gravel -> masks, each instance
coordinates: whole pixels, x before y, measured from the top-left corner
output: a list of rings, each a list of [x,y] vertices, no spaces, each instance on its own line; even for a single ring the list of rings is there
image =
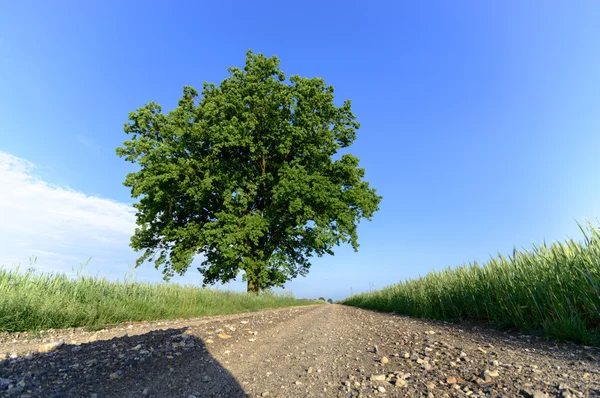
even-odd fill
[[[585,397],[600,396],[600,349],[547,341],[534,336],[499,331],[475,324],[457,325],[374,312],[336,305],[318,305],[209,318],[120,325],[94,332],[78,329],[44,331],[36,335],[24,333],[0,335],[0,396],[23,397],[248,397],[303,397],[307,396],[338,397]],[[41,347],[53,347],[45,352]]]

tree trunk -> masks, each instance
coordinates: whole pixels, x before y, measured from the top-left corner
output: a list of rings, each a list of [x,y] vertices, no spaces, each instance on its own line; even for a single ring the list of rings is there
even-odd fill
[[[248,278],[247,287],[247,291],[248,293],[252,293],[258,295],[259,295],[260,291],[260,287],[252,281],[250,280],[252,279]]]

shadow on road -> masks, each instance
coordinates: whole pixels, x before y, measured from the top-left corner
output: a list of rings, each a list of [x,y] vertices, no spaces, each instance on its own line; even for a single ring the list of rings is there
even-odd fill
[[[76,345],[66,344],[56,351],[48,354],[35,353],[25,357],[0,361],[0,396],[29,397],[187,397],[191,395],[198,397],[246,397],[245,393],[237,381],[206,349],[204,341],[196,336],[185,334],[186,328],[151,331],[140,335],[119,337]]]

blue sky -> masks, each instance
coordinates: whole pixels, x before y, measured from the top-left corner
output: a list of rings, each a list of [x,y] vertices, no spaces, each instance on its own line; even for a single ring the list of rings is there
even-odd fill
[[[86,272],[121,279],[136,258],[128,244],[134,221],[129,190],[121,184],[132,167],[114,154],[126,137],[122,128],[129,112],[153,100],[168,110],[175,106],[185,84],[201,88],[203,81],[218,83],[227,76],[227,66],[242,66],[247,49],[279,57],[286,75],[320,76],[336,88],[336,101],[350,99],[361,126],[351,152],[359,157],[371,183],[385,199],[372,222],[360,223],[358,253],[345,246],[336,249],[336,256],[315,259],[310,275],[287,284],[298,297],[342,297],[469,261],[484,261],[491,255],[540,242],[579,236],[576,221],[597,220],[600,213],[598,156],[600,152],[600,2],[516,1],[486,2],[472,1],[394,2],[312,1],[296,2],[154,2],[7,1],[0,9],[0,262],[6,267],[28,263],[29,256],[36,255],[38,269],[68,271],[92,257]],[[136,270],[138,280],[160,280],[161,274],[150,266]],[[199,283],[199,276],[194,269],[178,282]],[[229,287],[242,290],[241,282]]]

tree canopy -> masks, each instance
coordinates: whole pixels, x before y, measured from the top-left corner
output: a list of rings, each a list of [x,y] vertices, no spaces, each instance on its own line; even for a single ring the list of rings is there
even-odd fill
[[[352,145],[359,127],[348,100],[338,107],[334,102],[334,89],[319,78],[290,77],[288,82],[279,67],[279,59],[248,51],[244,69],[228,68],[229,75],[219,86],[206,82],[200,95],[194,88],[186,86],[176,108],[165,114],[154,101],[130,113],[124,130],[130,136],[116,152],[119,156],[139,166],[138,171],[128,174],[124,183],[139,202],[135,204],[138,227],[131,239],[131,246],[141,254],[135,265],[149,261],[162,270],[165,278],[185,273],[198,254],[202,261],[198,269],[207,284],[231,281],[242,271],[251,293],[282,284],[309,271],[311,256],[333,255],[333,246],[349,242],[356,251],[358,247],[357,224],[361,218],[371,219],[381,199],[363,178],[365,173],[357,157],[346,153],[340,156],[337,151]]]

